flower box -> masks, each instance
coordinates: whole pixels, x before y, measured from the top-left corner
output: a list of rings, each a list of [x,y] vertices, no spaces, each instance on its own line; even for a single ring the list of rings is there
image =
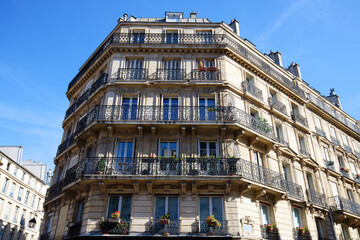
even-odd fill
[[[199,67],[199,71],[206,71],[208,69],[205,67]]]
[[[217,67],[210,67],[209,66],[208,71],[217,71]]]
[[[170,219],[159,219],[159,224],[169,224],[170,223]]]

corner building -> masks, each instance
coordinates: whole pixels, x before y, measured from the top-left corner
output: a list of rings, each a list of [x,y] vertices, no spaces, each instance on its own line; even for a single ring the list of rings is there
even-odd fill
[[[360,188],[359,149],[360,130],[357,121],[342,110],[339,97],[332,91],[329,97],[325,97],[302,80],[299,64],[292,64],[287,68],[283,68],[280,52],[260,53],[250,41],[240,37],[238,21],[214,23],[191,12],[189,19],[178,12],[165,12],[165,18],[138,18],[126,15],[118,20],[118,24],[84,64],[69,85],[67,96],[70,103],[63,122],[64,134],[55,159],[56,166],[52,184],[48,191],[45,206],[46,215],[41,239],[55,239],[83,237],[92,238],[124,237],[140,239],[159,238],[169,235],[176,238],[193,237],[197,239],[209,237],[227,239],[358,239],[360,222],[359,192]],[[107,219],[118,209],[122,225],[111,222],[99,223],[102,218]],[[220,227],[209,227],[205,219],[212,215],[221,223]],[[158,220],[168,211],[171,219],[165,224]]]

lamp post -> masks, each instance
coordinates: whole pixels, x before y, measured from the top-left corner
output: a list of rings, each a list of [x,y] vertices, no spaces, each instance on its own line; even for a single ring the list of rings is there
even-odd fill
[[[30,228],[34,228],[37,222],[36,221],[35,217],[29,220],[29,226]]]

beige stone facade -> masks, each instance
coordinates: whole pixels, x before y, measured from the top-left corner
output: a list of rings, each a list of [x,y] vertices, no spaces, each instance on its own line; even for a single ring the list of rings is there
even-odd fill
[[[302,80],[299,65],[293,63],[287,70],[282,66],[280,53],[263,54],[250,42],[239,36],[238,21],[214,23],[193,13],[189,19],[181,13],[168,13],[165,18],[139,18],[124,16],[110,34],[82,67],[78,75],[71,81],[67,93],[70,103],[63,122],[64,134],[55,159],[56,168],[45,204],[46,217],[42,239],[59,239],[80,236],[95,237],[105,233],[103,237],[115,235],[129,237],[165,236],[202,238],[211,235],[216,238],[270,239],[358,239],[360,222],[359,192],[360,188],[359,149],[360,130],[357,126],[357,121],[343,111],[335,94],[325,98]],[[98,224],[101,218],[107,219],[114,210],[119,210],[123,228],[111,223]],[[210,227],[205,219],[212,214],[221,223],[220,227]],[[170,222],[164,225],[158,219],[169,211]]]

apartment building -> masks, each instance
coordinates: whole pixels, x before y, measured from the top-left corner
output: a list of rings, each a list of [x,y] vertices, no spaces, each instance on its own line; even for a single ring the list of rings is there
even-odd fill
[[[32,173],[2,152],[0,151],[0,216],[0,240],[6,239],[13,240],[29,239],[34,240],[39,238],[41,224],[43,217],[43,204],[45,199],[45,195],[48,187],[44,182]]]
[[[83,65],[68,87],[67,96],[70,102],[63,123],[64,135],[56,155],[54,176],[44,205],[46,214],[41,239],[118,237],[146,239],[153,237],[195,238],[242,239],[358,239],[360,222],[359,192],[360,188],[359,149],[360,130],[357,121],[342,110],[339,97],[333,91],[325,98],[302,79],[299,64],[293,63],[287,68],[283,67],[280,52],[261,53],[249,40],[241,38],[237,19],[228,24],[213,22],[206,18],[199,18],[193,11],[188,18],[182,12],[166,12],[163,18],[139,18],[125,15],[118,20],[118,24]]]

